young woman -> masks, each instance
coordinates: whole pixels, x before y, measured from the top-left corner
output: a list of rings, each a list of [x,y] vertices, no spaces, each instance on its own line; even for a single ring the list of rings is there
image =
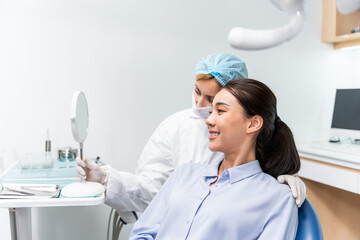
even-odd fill
[[[196,78],[195,87],[193,94],[192,109],[187,109],[173,114],[166,118],[156,129],[147,143],[138,161],[138,167],[135,174],[118,170],[108,165],[101,168],[90,159],[81,160],[77,158],[77,173],[79,177],[88,181],[94,181],[106,185],[106,204],[114,208],[119,211],[144,211],[150,202],[159,190],[162,185],[176,167],[184,163],[191,162],[209,164],[218,164],[223,158],[223,154],[218,152],[211,152],[208,148],[208,133],[205,120],[209,115],[211,103],[214,97],[228,81],[238,79],[247,78],[248,74],[246,66],[244,62],[236,56],[225,53],[211,54],[206,58],[202,58],[195,68],[195,74]],[[288,175],[283,177],[289,182],[299,207],[305,198],[305,186],[300,179]]]
[[[176,169],[166,182],[139,220],[135,223],[130,239],[267,239],[295,239],[298,221],[297,208],[288,186],[277,182],[275,178],[284,173],[296,173],[300,167],[300,161],[291,132],[287,125],[278,117],[276,107],[276,97],[266,85],[258,81],[250,79],[230,81],[215,97],[212,106],[212,113],[206,121],[209,132],[209,147],[211,151],[224,152],[224,159],[218,165],[186,164]]]

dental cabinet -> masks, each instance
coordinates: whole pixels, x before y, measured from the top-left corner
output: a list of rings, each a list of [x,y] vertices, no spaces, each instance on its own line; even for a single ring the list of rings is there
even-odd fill
[[[314,147],[312,144],[297,144],[298,150],[301,160],[301,167],[299,175],[307,186],[307,196],[318,214],[323,231],[324,239],[331,240],[339,239],[356,240],[360,239],[360,154],[326,150]]]

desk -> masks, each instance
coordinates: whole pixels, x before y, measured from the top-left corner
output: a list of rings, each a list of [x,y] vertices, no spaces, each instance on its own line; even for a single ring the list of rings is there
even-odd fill
[[[31,207],[58,207],[81,206],[91,206],[100,205],[105,202],[105,197],[103,193],[101,196],[89,198],[64,198],[60,196],[59,198],[35,199],[0,199],[0,208],[9,208],[9,213],[11,228],[11,234],[13,240],[31,240],[32,236],[31,227]],[[16,169],[19,163],[15,163],[4,173],[4,177],[8,173],[13,169]],[[62,163],[62,169],[65,165],[71,167],[75,164],[74,163]],[[73,174],[73,181],[77,181],[75,171]],[[70,178],[71,177],[67,176],[66,183],[70,183]],[[22,181],[20,179],[16,179],[16,183],[20,183]],[[53,178],[51,183],[55,183],[57,179]],[[60,185],[63,186],[65,182],[59,182]],[[10,182],[9,178],[5,182]],[[44,181],[43,183],[49,183]]]
[[[323,231],[324,239],[329,240],[336,240],[340,239],[353,240],[360,240],[360,158],[355,158],[352,156],[347,157],[345,153],[340,155],[328,151],[325,155],[321,152],[308,151],[308,146],[301,144],[297,145],[301,161],[301,167],[299,175],[305,183],[307,187],[307,195],[318,214]]]

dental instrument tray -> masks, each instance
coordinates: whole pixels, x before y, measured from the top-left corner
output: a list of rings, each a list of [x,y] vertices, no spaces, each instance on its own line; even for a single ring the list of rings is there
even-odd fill
[[[18,184],[4,183],[0,183],[0,199],[19,199],[30,198],[34,199],[39,198],[55,198],[59,196],[60,192],[60,186],[56,184]]]
[[[58,185],[61,187],[74,182],[78,182],[79,180],[76,173],[75,166],[76,165],[75,161],[68,162],[64,162],[56,160],[53,163],[51,168],[31,169],[23,169],[20,161],[17,162],[0,176],[0,183],[5,184],[41,184],[49,184]]]

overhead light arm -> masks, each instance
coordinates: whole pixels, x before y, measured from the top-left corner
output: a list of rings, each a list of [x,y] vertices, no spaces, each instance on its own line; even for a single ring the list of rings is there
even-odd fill
[[[291,39],[299,33],[302,28],[305,19],[304,6],[304,0],[270,0],[276,7],[288,13],[290,17],[290,22],[283,26],[278,28],[266,30],[258,30],[248,29],[241,27],[236,27],[231,30],[228,36],[228,41],[234,48],[246,50],[257,50],[269,48],[282,44],[282,43]]]

